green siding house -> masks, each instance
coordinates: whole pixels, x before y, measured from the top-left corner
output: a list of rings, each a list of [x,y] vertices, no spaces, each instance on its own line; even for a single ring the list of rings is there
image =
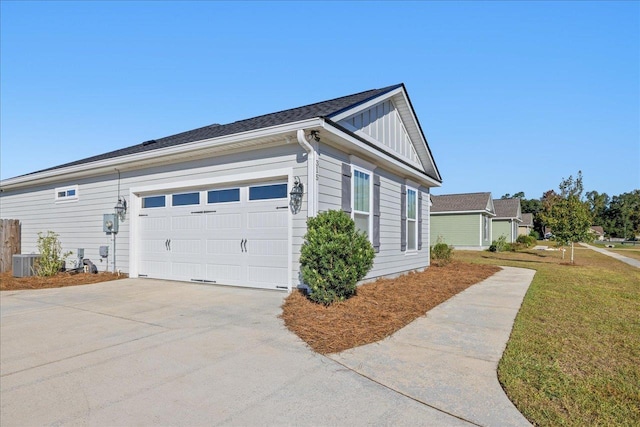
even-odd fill
[[[486,249],[490,246],[492,239],[492,218],[495,214],[491,193],[486,192],[482,193],[472,193],[431,196],[431,203],[430,230],[432,243],[442,242],[459,249],[468,249],[481,250]]]
[[[501,236],[505,236],[507,242],[511,243],[515,242],[518,236],[518,227],[523,221],[522,217],[520,199],[518,198],[514,198],[510,199],[497,199],[492,201],[495,209],[495,216],[492,220],[493,226],[494,239],[497,239]]]

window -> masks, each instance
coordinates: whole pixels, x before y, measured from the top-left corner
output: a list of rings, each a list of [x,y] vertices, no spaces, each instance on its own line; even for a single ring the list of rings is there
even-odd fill
[[[55,190],[55,202],[68,201],[73,201],[78,200],[78,185],[73,186],[57,188]]]
[[[418,238],[417,233],[418,229],[417,224],[417,195],[416,190],[412,189],[407,189],[407,196],[406,200],[407,206],[407,250],[417,250],[417,242]]]
[[[353,171],[353,218],[357,229],[364,232],[370,237],[370,229],[371,209],[370,205],[371,197],[371,174],[355,169]]]
[[[188,193],[176,194],[172,195],[172,206],[196,205],[200,203],[200,192],[191,192],[193,193]]]
[[[160,195],[162,196],[157,196],[143,197],[142,200],[142,208],[152,208],[165,207],[166,203],[166,199],[164,195]]]
[[[236,202],[240,201],[240,188],[232,188],[234,189],[214,190],[208,191],[207,196],[207,203],[213,204],[214,203],[219,203]]]
[[[249,200],[257,200],[288,198],[287,188],[287,184],[272,184],[274,185],[253,186],[249,188]]]
[[[483,240],[489,240],[489,219],[487,216],[483,216],[484,223],[483,226]]]

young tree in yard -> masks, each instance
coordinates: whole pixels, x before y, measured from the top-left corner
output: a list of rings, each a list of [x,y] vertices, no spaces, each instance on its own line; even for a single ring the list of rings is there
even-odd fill
[[[562,180],[559,187],[560,194],[555,193],[548,198],[547,203],[543,203],[543,211],[541,215],[546,225],[551,228],[556,240],[563,244],[571,243],[571,262],[574,263],[574,243],[577,242],[590,240],[590,229],[592,221],[592,216],[588,204],[582,200],[582,193],[583,189],[582,180],[582,174],[580,170],[576,179],[571,176],[567,179]]]

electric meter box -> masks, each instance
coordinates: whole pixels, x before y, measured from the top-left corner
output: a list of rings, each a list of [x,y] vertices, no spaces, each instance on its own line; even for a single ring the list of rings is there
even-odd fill
[[[100,246],[99,249],[99,253],[100,257],[104,258],[108,258],[109,246]]]
[[[117,233],[118,231],[118,218],[116,214],[103,214],[103,231],[106,233]]]

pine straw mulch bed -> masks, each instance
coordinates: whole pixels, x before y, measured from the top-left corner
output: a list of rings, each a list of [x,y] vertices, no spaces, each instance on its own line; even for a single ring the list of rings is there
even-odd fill
[[[0,273],[0,291],[11,290],[37,289],[52,288],[90,284],[119,279],[129,277],[125,274],[121,274],[106,272],[101,272],[96,274],[82,273],[75,274],[65,273],[60,273],[54,276],[48,277],[32,276],[19,278],[13,277],[12,272]]]
[[[281,316],[286,326],[303,340],[315,351],[322,354],[334,353],[362,345],[378,341],[394,333],[431,309],[472,285],[477,283],[491,276],[501,269],[497,266],[473,264],[454,261],[448,265],[439,267],[433,266],[421,273],[410,273],[394,279],[382,279],[358,287],[356,296],[328,307],[312,302],[299,292],[294,292],[286,298]]]

